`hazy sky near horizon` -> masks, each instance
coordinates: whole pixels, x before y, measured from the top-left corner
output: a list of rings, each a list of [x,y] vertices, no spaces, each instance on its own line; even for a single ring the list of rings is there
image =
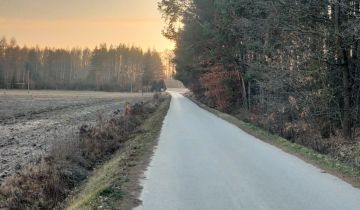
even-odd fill
[[[116,45],[121,43],[138,46],[144,48],[154,48],[160,51],[174,47],[172,43],[162,36],[161,31],[163,24],[160,14],[157,9],[157,2],[160,0],[0,0],[0,36],[15,37],[20,45],[32,46],[39,45],[41,48],[45,46],[67,48],[76,47],[88,47],[92,48],[101,43],[104,43]]]

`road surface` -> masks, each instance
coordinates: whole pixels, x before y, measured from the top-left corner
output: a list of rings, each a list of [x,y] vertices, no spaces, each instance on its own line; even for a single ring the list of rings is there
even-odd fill
[[[324,173],[319,169],[295,157],[259,140],[227,122],[202,109],[178,93],[172,92],[173,97],[170,109],[163,126],[158,147],[143,181],[143,189],[140,199],[144,203],[136,209],[153,210],[253,210],[360,210],[360,190],[353,187],[334,176]]]

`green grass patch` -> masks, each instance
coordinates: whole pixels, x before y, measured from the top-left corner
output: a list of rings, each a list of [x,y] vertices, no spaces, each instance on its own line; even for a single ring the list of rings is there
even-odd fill
[[[99,196],[111,198],[117,199],[121,199],[123,197],[125,193],[118,189],[117,189],[110,187],[105,189],[99,193]]]

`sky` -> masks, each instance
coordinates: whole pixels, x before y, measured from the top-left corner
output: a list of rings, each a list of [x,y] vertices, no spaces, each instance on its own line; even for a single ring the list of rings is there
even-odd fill
[[[4,36],[8,38],[14,37],[20,45],[35,46],[43,47],[46,46],[59,48],[86,47],[92,48],[102,43],[117,45],[121,43],[138,46],[144,49],[151,48],[160,51],[173,48],[173,44],[168,40],[162,36],[161,31],[163,27],[163,23],[161,15],[157,9],[157,2],[160,0],[0,0],[0,36]]]

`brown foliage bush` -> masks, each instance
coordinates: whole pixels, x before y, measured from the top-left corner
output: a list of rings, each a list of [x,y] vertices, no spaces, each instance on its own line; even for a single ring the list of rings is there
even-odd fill
[[[92,163],[92,165],[102,160],[110,154],[114,153],[127,138],[129,134],[133,132],[141,123],[141,119],[138,118],[137,115],[132,115],[130,116],[122,116],[118,118],[113,118],[106,123],[102,122],[95,127],[91,129],[87,130],[82,129],[80,136],[80,147],[82,152],[82,156],[90,162]]]
[[[232,87],[230,91],[227,82],[231,81],[235,84],[229,85],[239,86],[240,88],[241,79],[241,75],[239,71],[225,71],[226,67],[222,64],[218,64],[211,67],[210,71],[203,74],[200,78],[202,84],[205,91],[204,95],[209,101],[207,102],[212,102],[214,106],[222,111],[228,112],[232,110],[231,106],[233,105],[233,101],[234,99],[233,94],[238,95],[235,90],[236,88]]]
[[[66,189],[64,181],[61,176],[60,171],[56,167],[52,161],[44,160],[43,158],[39,164],[26,167],[25,169],[21,171],[16,175],[6,180],[1,189],[1,193],[7,198],[5,206],[1,206],[10,209],[46,209],[53,208],[55,203],[63,199],[66,193]]]

